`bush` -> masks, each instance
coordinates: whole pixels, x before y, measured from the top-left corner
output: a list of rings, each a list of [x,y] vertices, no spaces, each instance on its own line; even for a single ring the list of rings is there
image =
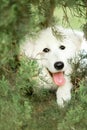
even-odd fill
[[[31,66],[35,67],[35,63],[34,63],[31,61],[26,61],[26,65],[24,61],[21,62],[21,63],[21,66],[16,74],[13,73],[14,77],[11,77],[10,76],[10,80],[7,80],[5,76],[3,75],[1,80],[0,81],[0,130],[8,130],[12,129],[13,130],[22,129],[26,127],[28,125],[30,117],[31,111],[31,105],[28,98],[27,98],[26,94],[30,87],[34,87],[36,84],[35,80],[32,80],[32,75],[33,77],[34,71],[36,69],[31,69]],[[15,78],[13,79],[11,78]],[[12,81],[13,80],[13,83]],[[10,82],[11,81],[11,84]]]
[[[82,84],[81,84],[79,89],[77,93],[73,93],[73,97],[71,102],[70,105],[70,106],[67,112],[66,111],[66,116],[64,118],[61,123],[58,124],[58,130],[83,130],[81,129],[86,130],[87,126],[87,113],[86,109],[87,103],[87,93],[86,95],[87,91],[87,87]]]
[[[0,126],[0,130],[9,130],[11,129],[16,130],[21,128],[21,126],[22,128],[24,124],[25,126],[27,122],[30,117],[31,108],[29,102],[29,101],[22,97],[21,96],[19,92],[19,88],[18,90],[17,86],[10,86],[10,85],[6,79],[5,78],[4,76],[1,81],[0,79],[0,88],[1,86],[0,91],[0,123],[1,121]]]

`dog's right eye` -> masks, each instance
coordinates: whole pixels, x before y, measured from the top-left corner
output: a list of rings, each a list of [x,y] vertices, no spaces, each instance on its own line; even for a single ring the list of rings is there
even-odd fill
[[[65,48],[64,44],[63,46],[62,44],[59,48],[62,50],[66,49]]]
[[[50,51],[50,49],[49,48],[45,48],[44,47],[43,52],[47,52],[46,53]]]

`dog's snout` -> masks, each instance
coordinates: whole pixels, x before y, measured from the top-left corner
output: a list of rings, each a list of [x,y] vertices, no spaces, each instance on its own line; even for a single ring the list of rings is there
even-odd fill
[[[57,61],[54,65],[54,67],[58,70],[59,70],[63,69],[64,65],[64,63],[60,61],[58,63]]]

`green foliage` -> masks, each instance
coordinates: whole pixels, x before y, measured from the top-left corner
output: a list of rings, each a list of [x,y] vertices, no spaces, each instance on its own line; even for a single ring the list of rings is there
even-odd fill
[[[82,130],[80,129],[86,130],[87,126],[87,113],[86,109],[87,103],[87,93],[86,95],[87,91],[87,85],[85,86],[84,87],[83,82],[80,86],[80,87],[77,93],[73,93],[73,96],[72,101],[68,110],[66,113],[66,115],[62,121],[62,122],[58,124],[58,130]]]
[[[18,87],[18,89],[19,87],[22,93],[20,94],[27,95],[25,94],[30,94],[30,90],[32,92],[33,91],[32,88],[35,89],[35,87],[37,84],[36,77],[37,79],[38,73],[38,67],[37,62],[31,59],[31,60],[26,58],[27,57],[22,58],[21,62],[20,60],[21,66],[18,71],[16,79],[16,83]]]
[[[79,53],[79,55],[74,57],[74,59],[70,59],[70,61],[69,61],[72,67],[72,71],[73,69],[71,76],[72,82],[75,87],[73,88],[75,89],[79,87],[81,81],[86,80],[87,80],[87,68],[86,70],[87,66],[87,62],[86,64],[87,60],[87,55],[85,51],[83,51]]]
[[[8,130],[12,129],[15,130],[19,129],[23,129],[28,125],[30,117],[31,109],[31,105],[29,101],[27,96],[25,95],[28,94],[29,96],[29,93],[27,93],[31,87],[37,86],[36,85],[36,81],[31,78],[35,76],[33,75],[36,75],[36,71],[35,69],[37,65],[36,64],[34,61],[25,60],[22,59],[22,61],[20,61],[21,66],[18,71],[16,75],[15,73],[15,76],[7,78],[9,79],[7,80],[5,76],[2,76],[2,79],[0,81],[0,123],[0,130]],[[11,82],[11,83],[9,82],[10,80]],[[26,63],[24,62],[26,61]],[[15,79],[12,79],[13,78]]]
[[[0,81],[0,130],[8,130],[12,129],[15,130],[20,129],[25,125],[27,124],[30,117],[31,108],[30,105],[29,101],[20,95],[19,90],[17,87],[18,86],[11,86],[4,76],[3,76],[1,80]]]
[[[86,40],[87,38],[87,23],[86,23],[83,28],[84,33],[85,35]]]

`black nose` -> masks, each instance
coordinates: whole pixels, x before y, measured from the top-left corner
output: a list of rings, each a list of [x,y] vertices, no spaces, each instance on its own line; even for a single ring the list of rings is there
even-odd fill
[[[58,63],[57,61],[54,65],[54,67],[58,70],[59,70],[63,69],[64,65],[64,63],[60,61]]]

